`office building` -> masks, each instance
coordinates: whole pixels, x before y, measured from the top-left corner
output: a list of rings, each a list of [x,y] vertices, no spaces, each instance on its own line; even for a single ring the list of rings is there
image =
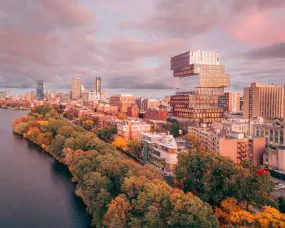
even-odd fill
[[[179,87],[177,90],[176,95],[172,96],[170,103],[173,108],[173,115],[176,116],[194,119],[198,119],[200,123],[210,124],[215,121],[220,120],[224,117],[224,109],[219,106],[219,100],[220,96],[224,96],[224,88],[230,87],[230,75],[225,73],[224,66],[220,64],[220,54],[216,52],[209,52],[197,50],[198,51],[189,51],[180,55],[171,58],[171,70],[173,70],[173,76],[179,78]]]
[[[6,100],[4,99],[8,98],[9,94],[8,95],[8,91],[4,90],[6,91],[0,91],[0,100]]]
[[[144,123],[146,122],[136,121],[123,121],[125,122],[118,123],[117,126],[117,134],[127,140],[134,139],[139,139],[141,133],[149,133],[151,128],[150,124]]]
[[[84,85],[81,85],[80,88],[81,95],[86,92],[84,91],[86,90]]]
[[[36,83],[36,95],[38,100],[43,100],[44,96],[43,83],[43,81],[41,80],[37,80]]]
[[[253,82],[248,88],[244,88],[244,95],[243,112],[244,118],[248,118],[260,116],[267,120],[279,118],[283,118],[284,100],[284,86],[276,86],[273,84],[268,84],[264,85],[256,82]]]
[[[268,168],[273,170],[277,170],[280,172],[281,172],[285,173],[285,146],[273,147],[270,146],[268,149],[268,151],[265,155],[265,160],[264,162],[268,161]]]
[[[80,79],[78,78],[73,78],[72,83],[72,98],[73,100],[80,99],[81,95],[81,86]]]
[[[101,77],[96,77],[95,80],[95,92],[100,93],[101,93]]]
[[[142,102],[141,110],[144,111],[148,110],[150,108],[154,107],[158,107],[159,105],[159,101],[156,99],[144,99]]]
[[[114,95],[110,97],[110,105],[118,107],[119,112],[126,113],[129,107],[131,107],[132,104],[135,104],[135,97],[133,95],[127,94],[122,94],[118,95]]]
[[[93,102],[91,101],[95,101],[99,102],[100,98],[100,94],[94,90],[90,90],[88,93],[88,101]]]

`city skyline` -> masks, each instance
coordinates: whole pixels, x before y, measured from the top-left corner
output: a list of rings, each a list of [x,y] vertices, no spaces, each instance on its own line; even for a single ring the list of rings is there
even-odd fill
[[[252,82],[256,81],[265,84],[273,82],[277,85],[282,85],[282,76],[284,76],[284,46],[285,35],[280,26],[285,20],[284,15],[285,1],[266,2],[259,0],[249,2],[241,1],[222,5],[222,1],[180,1],[178,5],[172,1],[148,0],[138,3],[123,0],[124,4],[111,0],[93,3],[85,1],[70,1],[64,0],[28,1],[24,0],[19,3],[3,0],[0,5],[6,13],[1,15],[0,38],[1,42],[0,83],[1,87],[32,87],[35,80],[44,80],[46,88],[69,88],[69,82],[76,74],[80,77],[83,85],[93,84],[93,78],[99,76],[104,78],[103,88],[146,88],[150,89],[167,88],[176,88],[178,83],[173,77],[169,69],[169,58],[177,53],[192,49],[196,49],[221,52],[221,60],[227,67],[227,71],[232,77],[231,91],[241,90]],[[66,40],[67,34],[70,38]]]

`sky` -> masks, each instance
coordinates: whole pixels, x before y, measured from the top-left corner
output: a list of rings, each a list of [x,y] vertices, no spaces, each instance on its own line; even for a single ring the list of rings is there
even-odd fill
[[[160,89],[169,88],[176,88],[178,84],[170,69],[170,57],[191,50],[217,51],[221,53],[221,63],[225,66],[226,72],[231,75],[231,90],[240,90],[253,82],[285,84],[285,0],[279,0],[176,0],[21,0],[0,0],[0,87],[26,88],[35,86],[35,80],[44,80],[45,86],[51,88],[71,88],[72,77],[80,77],[82,83],[88,88],[92,88],[96,76],[102,78],[103,88]]]

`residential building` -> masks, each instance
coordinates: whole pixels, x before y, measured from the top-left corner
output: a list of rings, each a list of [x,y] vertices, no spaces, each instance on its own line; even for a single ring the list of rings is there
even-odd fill
[[[167,121],[167,117],[168,117],[169,110],[158,109],[160,108],[157,107],[153,107],[155,108],[150,108],[146,111],[145,118],[145,119],[154,120],[158,120]]]
[[[208,151],[215,151],[221,155],[230,159],[236,163],[240,163],[242,159],[249,159],[253,160],[255,164],[262,164],[262,158],[266,148],[266,142],[265,138],[261,137],[257,137],[247,136],[245,134],[241,133],[232,132],[228,133],[224,132],[219,129],[216,129],[212,127],[201,126],[201,127],[188,127],[188,133],[196,135],[198,137],[199,141],[204,143]]]
[[[159,168],[163,171],[168,172],[170,172],[174,170],[178,162],[177,156],[178,150],[178,146],[176,142],[176,141],[172,135],[168,135],[164,133],[157,134],[149,133],[141,133],[140,138],[143,143],[143,148],[141,156],[144,161],[150,163]]]
[[[269,84],[265,85],[255,82],[248,87],[249,88],[244,88],[244,97],[243,112],[244,118],[249,118],[253,117],[260,116],[267,120],[279,118],[283,118],[284,100],[284,86],[276,86],[273,84]]]
[[[44,98],[43,82],[42,80],[37,80],[36,83],[36,95],[38,100],[43,100]]]
[[[146,122],[136,121],[124,121],[124,122],[117,124],[117,134],[127,140],[134,139],[139,139],[141,133],[149,133],[150,131],[150,124],[144,123]]]
[[[4,99],[8,98],[9,95],[7,91],[0,91],[0,100],[4,100]]]
[[[128,108],[128,107],[132,107],[130,106],[135,103],[135,97],[133,95],[127,94],[121,94],[119,95],[114,95],[110,97],[110,105],[113,106],[117,106],[119,111],[119,112],[126,113]]]
[[[72,83],[72,98],[73,100],[80,99],[81,95],[81,88],[80,79],[78,78],[73,78]]]

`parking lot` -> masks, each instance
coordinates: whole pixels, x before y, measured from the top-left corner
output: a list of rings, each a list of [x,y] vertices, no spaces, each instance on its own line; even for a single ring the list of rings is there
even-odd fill
[[[277,198],[282,196],[285,197],[285,189],[280,189],[278,190],[274,190],[271,194],[271,195],[273,198]],[[277,179],[272,177],[272,178],[273,181],[277,181],[277,186],[275,183],[275,187],[277,187],[278,184],[284,185],[285,187],[285,181]]]

